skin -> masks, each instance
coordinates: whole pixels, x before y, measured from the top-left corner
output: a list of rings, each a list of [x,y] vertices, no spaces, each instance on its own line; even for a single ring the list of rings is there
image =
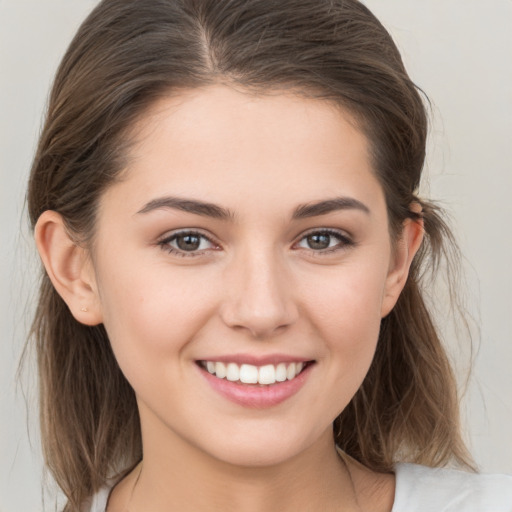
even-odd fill
[[[380,321],[392,309],[406,281],[410,263],[422,240],[422,224],[406,220],[400,240],[391,243],[384,194],[371,168],[367,140],[349,116],[328,103],[282,93],[256,97],[225,86],[212,86],[161,100],[140,121],[128,169],[101,197],[95,236],[90,250],[78,247],[68,238],[58,213],[44,212],[36,228],[36,242],[51,279],[79,322],[91,325],[104,323],[120,366],[135,391],[141,419],[144,461],[113,490],[108,511],[175,510],[275,511],[302,510],[320,511],[391,510],[394,493],[394,476],[372,473],[349,458],[339,458],[333,445],[332,422],[350,401],[364,379],[375,351]],[[210,387],[195,362],[240,353],[261,356],[278,353],[315,361],[301,390],[280,404],[262,409],[232,403]],[[169,197],[212,203],[230,213],[224,219],[171,207],[155,207],[155,200]],[[342,197],[363,204],[293,219],[299,207]],[[199,250],[176,254],[178,240],[171,235],[192,229],[203,236]],[[312,248],[308,235],[325,233],[329,249]]]

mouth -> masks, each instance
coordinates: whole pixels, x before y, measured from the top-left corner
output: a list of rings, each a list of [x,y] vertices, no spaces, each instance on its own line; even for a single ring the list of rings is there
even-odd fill
[[[283,362],[276,364],[267,364],[259,366],[250,364],[239,364],[235,362],[215,361],[199,360],[197,363],[199,367],[218,379],[228,381],[233,383],[264,387],[270,386],[288,381],[292,381],[300,375],[310,366],[314,364],[314,361],[309,361]]]

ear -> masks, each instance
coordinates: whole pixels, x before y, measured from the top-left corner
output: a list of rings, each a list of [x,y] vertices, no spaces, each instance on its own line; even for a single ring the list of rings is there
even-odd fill
[[[102,322],[100,303],[97,291],[95,275],[93,267],[87,251],[71,238],[65,226],[62,216],[54,211],[49,210],[42,213],[35,226],[35,240],[41,258],[50,279],[56,290],[65,302],[75,319],[81,323],[88,325],[96,325]]]
[[[408,219],[404,222],[402,232],[400,237],[397,241],[386,281],[383,300],[382,302],[381,317],[383,318],[389,314],[395,305],[406,283],[408,277],[411,264],[414,257],[421,245],[424,235],[424,224],[422,219]],[[420,204],[414,203],[410,208],[420,214],[421,210]]]

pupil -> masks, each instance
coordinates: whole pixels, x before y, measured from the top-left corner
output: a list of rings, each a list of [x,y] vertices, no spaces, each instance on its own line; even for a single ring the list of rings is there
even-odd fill
[[[329,247],[330,241],[330,235],[326,234],[314,234],[308,236],[307,239],[309,247],[313,249],[325,249]]]
[[[177,244],[180,249],[186,251],[190,251],[197,250],[200,245],[200,237],[193,235],[182,235],[177,237]]]

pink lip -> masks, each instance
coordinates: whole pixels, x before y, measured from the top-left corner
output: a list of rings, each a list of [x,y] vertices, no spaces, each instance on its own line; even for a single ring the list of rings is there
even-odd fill
[[[302,388],[315,364],[312,364],[307,366],[298,376],[293,379],[282,382],[277,382],[271,385],[243,384],[239,382],[233,382],[215,377],[203,368],[197,365],[198,370],[212,388],[224,397],[237,404],[245,407],[262,409],[278,405],[294,395]],[[213,359],[213,361],[225,362],[219,359]],[[232,357],[229,361],[236,362]],[[300,361],[300,359],[295,359],[291,361]]]
[[[271,354],[263,356],[258,356],[251,354],[233,354],[235,355],[214,356],[201,358],[204,361],[220,362],[227,363],[232,362],[239,365],[244,364],[250,364],[256,366],[263,366],[269,364],[276,365],[280,363],[305,362],[313,360],[311,359],[291,356],[286,354]]]

